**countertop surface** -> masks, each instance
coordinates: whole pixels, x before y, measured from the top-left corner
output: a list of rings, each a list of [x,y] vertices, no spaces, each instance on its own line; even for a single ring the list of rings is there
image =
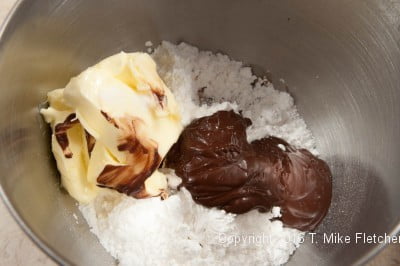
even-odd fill
[[[32,242],[19,227],[8,212],[2,201],[0,200],[0,249],[0,266],[36,265],[56,265],[51,259],[32,243]],[[382,265],[400,265],[400,244],[393,244],[384,249],[381,253],[368,264],[369,266]],[[1,23],[16,0],[0,0],[0,21]]]

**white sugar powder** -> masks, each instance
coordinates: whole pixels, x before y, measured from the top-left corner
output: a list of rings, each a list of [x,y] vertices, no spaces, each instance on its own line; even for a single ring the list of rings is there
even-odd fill
[[[194,203],[189,193],[184,189],[163,200],[155,198],[139,200],[111,191],[104,190],[90,205],[81,205],[80,208],[93,232],[108,252],[117,259],[121,265],[277,265],[285,263],[302,241],[305,234],[297,230],[284,227],[280,221],[270,219],[280,216],[279,208],[274,208],[267,214],[254,211],[236,216],[214,208],[210,209]],[[275,90],[265,79],[255,77],[250,69],[224,55],[200,51],[196,48],[186,44],[174,45],[165,41],[155,50],[153,57],[159,66],[159,73],[174,94],[180,105],[185,126],[195,118],[210,115],[219,110],[233,109],[242,112],[254,122],[248,130],[249,140],[271,135],[283,138],[296,147],[304,147],[316,153],[313,137],[298,113],[289,94]],[[165,169],[171,187],[177,187],[177,178],[173,172]]]
[[[252,74],[251,68],[245,66],[240,62],[231,60],[228,56],[209,52],[200,51],[195,47],[183,43],[177,46],[164,41],[161,46],[157,48],[153,56],[159,67],[159,73],[173,92],[177,100],[181,104],[184,124],[188,124],[192,119],[211,114],[218,110],[227,109],[234,109],[238,111],[243,111],[243,115],[250,118],[254,124],[247,131],[249,141],[271,135],[282,138],[296,147],[307,148],[316,155],[315,142],[303,119],[298,115],[293,99],[288,93],[275,90],[272,85],[266,79],[258,78]],[[202,102],[215,102],[219,103],[208,106]],[[199,101],[199,91],[204,101]]]

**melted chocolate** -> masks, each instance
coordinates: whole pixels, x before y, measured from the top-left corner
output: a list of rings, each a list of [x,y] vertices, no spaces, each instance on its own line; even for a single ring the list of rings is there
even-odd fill
[[[101,112],[101,113],[105,118],[108,122],[114,125],[114,127],[119,128],[119,126],[115,120],[115,119],[108,115],[106,112],[102,111]]]
[[[76,117],[76,113],[71,113],[64,121],[64,122],[56,124],[54,130],[54,134],[58,143],[63,151],[65,157],[68,158],[72,158],[73,154],[71,150],[69,148],[69,142],[67,134],[67,130],[73,127],[74,125],[79,123],[79,121]]]
[[[153,95],[155,96],[157,100],[161,107],[161,108],[165,108],[166,104],[165,105],[166,97],[163,91],[157,90],[152,90]]]
[[[331,175],[329,168],[325,162],[304,149],[296,149],[280,138],[272,137],[265,138],[247,143],[246,128],[251,125],[251,121],[232,111],[221,111],[210,116],[197,119],[187,126],[180,137],[167,156],[167,166],[175,169],[177,175],[182,178],[182,185],[188,189],[196,202],[208,207],[217,207],[233,213],[244,213],[254,209],[264,212],[268,211],[274,206],[280,206],[282,215],[281,219],[285,225],[302,230],[313,230],[322,220],[326,214],[330,205],[332,192]]]
[[[89,155],[90,156],[96,142],[96,139],[85,130],[85,135],[87,146],[87,148]]]
[[[158,152],[158,145],[144,135],[139,134],[138,128],[141,122],[139,119],[131,118],[126,117],[126,118],[115,119],[102,112],[107,121],[120,130],[120,136],[118,148],[119,151],[126,152],[126,165],[106,165],[96,180],[100,186],[115,189],[120,192],[138,198],[144,198],[149,196],[145,189],[144,183],[146,179],[152,175],[154,171],[158,168],[161,162],[161,158]]]

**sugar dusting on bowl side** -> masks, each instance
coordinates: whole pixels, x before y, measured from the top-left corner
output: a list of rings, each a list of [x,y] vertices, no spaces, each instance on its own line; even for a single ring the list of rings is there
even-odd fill
[[[206,264],[213,265],[277,265],[285,263],[301,242],[305,234],[297,230],[284,227],[280,221],[272,219],[279,216],[279,208],[274,208],[267,214],[254,211],[238,216],[213,208],[209,209],[194,203],[190,195],[184,188],[162,201],[159,197],[139,200],[111,191],[104,190],[92,203],[79,206],[93,232],[107,251],[119,261],[120,265],[202,265]],[[164,41],[154,52],[153,57],[158,65],[158,72],[173,93],[181,109],[184,125],[189,124],[193,119],[212,114],[217,111],[231,109],[242,112],[244,116],[249,117],[254,123],[247,131],[249,140],[271,135],[283,138],[296,147],[305,148],[316,154],[315,143],[311,133],[297,111],[292,98],[288,93],[275,90],[267,80],[253,75],[250,68],[224,55],[201,51],[194,47],[183,43],[178,46]],[[169,180],[170,187],[175,188],[177,184],[177,178],[171,170],[163,169]]]

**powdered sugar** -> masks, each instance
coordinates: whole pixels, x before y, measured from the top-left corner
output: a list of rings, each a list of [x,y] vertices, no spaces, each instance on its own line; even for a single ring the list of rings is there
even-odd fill
[[[188,124],[192,119],[211,114],[218,110],[232,109],[243,112],[244,116],[251,118],[253,124],[248,130],[249,141],[271,135],[282,138],[297,147],[303,147],[316,154],[315,142],[303,119],[299,116],[292,97],[286,92],[277,91],[265,78],[259,78],[254,75],[249,67],[245,67],[243,63],[231,60],[228,56],[199,50],[195,47],[182,43],[177,46],[164,41],[161,46],[156,49],[153,56],[159,67],[159,73],[173,92],[182,109],[184,124]],[[208,107],[205,103],[212,103]]]
[[[81,205],[80,208],[90,226],[108,252],[120,261],[121,265],[253,265],[278,265],[286,262],[302,240],[305,234],[297,230],[284,227],[280,221],[270,219],[280,216],[279,208],[274,208],[267,214],[254,211],[241,215],[228,214],[221,210],[206,208],[194,203],[189,193],[184,189],[175,191],[180,179],[171,170],[163,169],[167,176],[172,195],[162,202],[159,198],[154,198],[138,200],[116,192],[104,190],[90,205]],[[164,41],[155,51],[153,56],[159,67],[159,73],[174,94],[181,108],[184,125],[196,118],[212,114],[217,111],[233,109],[241,112],[253,121],[253,125],[248,129],[248,138],[251,140],[271,135],[283,138],[293,145],[306,148],[316,153],[314,140],[304,122],[298,114],[292,98],[288,93],[278,91],[265,79],[254,76],[250,68],[244,66],[241,62],[233,61],[225,55],[200,51],[196,48],[186,44],[174,45]]]
[[[269,221],[280,214],[275,208],[274,213],[262,214],[257,211],[238,216],[228,214],[221,210],[209,209],[194,203],[189,192],[183,188],[180,192],[163,201],[159,198],[152,198],[144,200],[138,200],[113,191],[104,191],[89,205],[81,205],[80,209],[91,227],[93,233],[97,235],[101,243],[111,255],[118,259],[121,265],[233,265],[250,264],[277,265],[286,262],[289,256],[298,246],[304,234],[294,229],[283,228],[281,221]]]

